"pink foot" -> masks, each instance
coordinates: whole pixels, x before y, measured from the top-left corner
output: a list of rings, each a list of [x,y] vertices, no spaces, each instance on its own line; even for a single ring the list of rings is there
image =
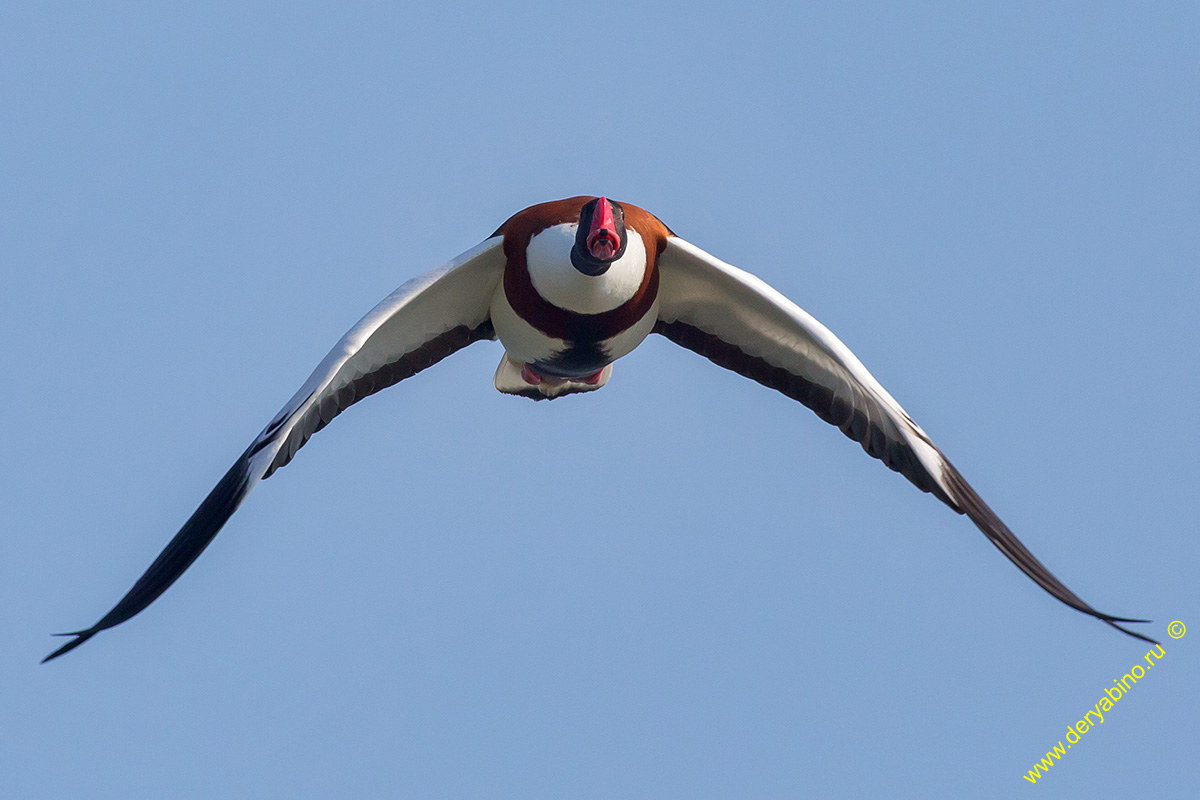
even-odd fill
[[[602,379],[604,368],[595,373],[584,378],[582,382],[593,386],[599,384]]]
[[[522,379],[528,384],[534,386],[541,384],[543,380],[542,376],[531,368],[527,363],[522,365],[521,375]]]

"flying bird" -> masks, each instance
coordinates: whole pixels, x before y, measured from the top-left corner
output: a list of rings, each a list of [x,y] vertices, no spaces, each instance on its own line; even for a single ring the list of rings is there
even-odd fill
[[[960,514],[964,514],[1027,576],[1061,602],[1141,640],[1154,641],[1118,623],[1147,622],[1100,613],[1068,589],[1023,545],[853,353],[821,323],[757,277],[724,262],[674,234],[657,217],[636,206],[599,197],[582,196],[530,206],[511,217],[486,240],[441,267],[409,281],[379,303],[338,342],[294,396],[251,443],[128,593],[92,627],[62,635],[74,637],[43,660],[48,662],[139,613],[170,587],[204,550],[257,483],[290,462],[307,440],[357,401],[412,376],[474,342],[498,339],[505,349],[493,380],[499,392],[542,400],[599,390],[612,378],[613,364],[655,333],[807,406],[889,467]]]

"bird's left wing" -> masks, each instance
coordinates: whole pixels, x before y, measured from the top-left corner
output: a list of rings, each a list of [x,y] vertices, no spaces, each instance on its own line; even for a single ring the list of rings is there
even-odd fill
[[[654,331],[724,367],[798,400],[863,446],[864,450],[973,521],[995,546],[1041,587],[1068,606],[1098,618],[1132,636],[1151,642],[1149,638],[1119,626],[1117,622],[1143,622],[1098,612],[1068,589],[1019,541],[918,426],[845,345],[821,323],[762,280],[720,260],[681,238],[670,236],[660,257],[659,319]]]
[[[495,338],[489,314],[490,301],[504,269],[502,236],[494,236],[443,266],[405,283],[360,320],[333,348],[301,388],[260,433],[121,601],[92,627],[65,635],[76,637],[42,660],[46,662],[71,650],[99,632],[130,619],[161,595],[198,557],[259,481],[289,462],[310,437],[353,403],[411,376],[475,341]]]

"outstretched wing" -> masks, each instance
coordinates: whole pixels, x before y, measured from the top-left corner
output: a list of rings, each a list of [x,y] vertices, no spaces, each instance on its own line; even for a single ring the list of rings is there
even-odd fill
[[[842,342],[813,317],[755,276],[725,263],[683,239],[670,237],[660,259],[659,319],[655,331],[725,367],[803,403],[861,445],[865,451],[974,522],[995,546],[1041,587],[1068,606],[1095,617],[1132,636],[1152,642],[1150,638],[1122,627],[1117,622],[1145,622],[1108,615],[1091,607],[1060,582],[1009,530],[919,427]]]
[[[199,556],[257,483],[288,463],[314,433],[357,401],[409,377],[475,341],[495,338],[488,309],[505,264],[501,236],[494,236],[441,267],[409,281],[377,305],[338,342],[296,394],[269,423],[214,488],[153,563],[117,605],[92,627],[65,635],[76,637],[42,660],[47,662],[77,647],[97,633],[132,618],[162,594]]]

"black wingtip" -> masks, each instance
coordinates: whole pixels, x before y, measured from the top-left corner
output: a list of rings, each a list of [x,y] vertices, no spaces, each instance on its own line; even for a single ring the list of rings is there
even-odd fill
[[[1152,620],[1145,619],[1125,618],[1108,615],[1100,615],[1105,621],[1114,622],[1145,624],[1150,624]]]
[[[1084,611],[1093,616],[1117,630],[1127,635],[1155,645],[1160,644],[1157,640],[1137,632],[1128,629],[1117,623],[1140,624],[1149,624],[1153,621],[1146,619],[1139,619],[1119,617],[1106,614],[1087,607]]]
[[[1150,623],[1150,620],[1127,620],[1119,618],[1102,620],[1114,628],[1130,636],[1154,645],[1160,645],[1159,641],[1137,632],[1128,629],[1116,623],[1113,619],[1119,619],[1124,622]]]
[[[46,657],[41,663],[45,663],[63,655],[87,641],[99,632],[122,623],[142,611],[178,579],[208,545],[248,493],[250,485],[250,450],[247,450],[227,472],[142,576],[118,603],[91,628],[59,635],[77,637]]]
[[[54,634],[56,636],[75,636],[76,638],[68,642],[44,658],[40,663],[44,664],[61,656],[79,646],[94,636],[100,630],[96,629],[88,629],[82,631]]]

